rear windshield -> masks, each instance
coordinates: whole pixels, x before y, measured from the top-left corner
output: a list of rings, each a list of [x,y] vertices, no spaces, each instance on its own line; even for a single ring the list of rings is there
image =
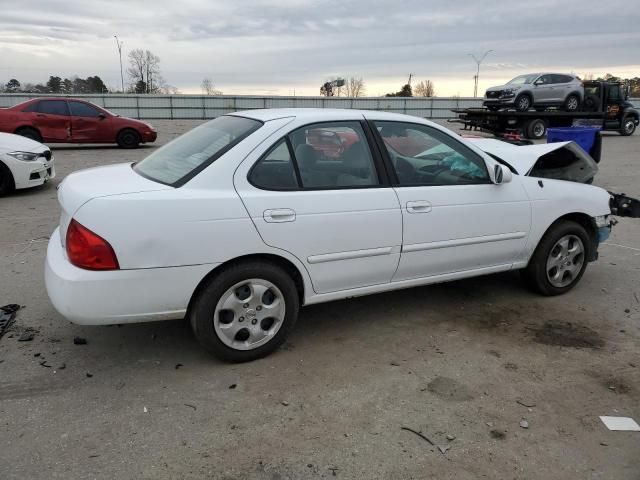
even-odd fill
[[[541,156],[532,169],[529,175],[533,177],[537,177],[570,181],[582,183],[591,183],[598,170],[598,167],[595,161],[575,143],[571,142],[565,146]]]
[[[252,119],[234,116],[221,116],[198,127],[177,138],[154,152],[133,167],[136,172],[148,179],[172,186],[179,187],[185,183],[242,140],[259,128],[263,123]]]

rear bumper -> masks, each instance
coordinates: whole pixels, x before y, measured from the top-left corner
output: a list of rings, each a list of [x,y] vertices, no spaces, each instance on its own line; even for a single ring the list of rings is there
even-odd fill
[[[58,312],[73,323],[87,325],[103,325],[175,319],[183,318],[193,293],[200,282],[217,264],[162,268],[108,271],[91,271],[78,268],[69,262],[61,245],[59,229],[56,229],[50,239],[47,251],[45,270],[45,282],[48,295],[53,305]]]

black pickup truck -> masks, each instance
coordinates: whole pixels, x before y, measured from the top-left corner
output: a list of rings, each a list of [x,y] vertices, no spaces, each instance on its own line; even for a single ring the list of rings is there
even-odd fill
[[[542,139],[545,135],[548,127],[569,127],[573,125],[575,120],[587,120],[592,124],[599,126],[604,130],[617,131],[624,136],[632,135],[640,122],[640,114],[628,100],[628,96],[623,85],[617,82],[589,81],[584,81],[584,99],[579,111],[569,112],[553,109],[538,111],[530,111],[502,110],[494,111],[484,108],[457,109],[452,111],[459,117],[449,122],[462,123],[465,129],[478,129],[490,132],[497,135],[514,133],[530,139]]]

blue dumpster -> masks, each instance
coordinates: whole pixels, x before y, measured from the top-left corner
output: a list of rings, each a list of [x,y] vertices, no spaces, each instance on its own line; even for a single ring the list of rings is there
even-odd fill
[[[575,141],[585,152],[590,153],[593,147],[596,142],[596,138],[601,128],[597,127],[577,127],[554,128],[548,128],[547,133],[547,143],[552,143],[568,141]]]

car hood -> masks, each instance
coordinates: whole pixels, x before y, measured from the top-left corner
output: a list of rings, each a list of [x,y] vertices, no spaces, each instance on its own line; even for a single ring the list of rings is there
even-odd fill
[[[38,153],[48,150],[47,146],[38,142],[19,135],[4,133],[0,133],[0,153],[4,153],[18,151]]]
[[[468,138],[466,139],[485,152],[496,156],[508,163],[521,175],[528,175],[531,170],[541,156],[566,146],[572,142],[559,142],[555,143],[520,146],[499,140],[486,138]]]
[[[487,89],[486,91],[500,91],[508,88],[513,89],[519,88],[522,86],[512,85],[502,85],[498,86],[494,86]]]

